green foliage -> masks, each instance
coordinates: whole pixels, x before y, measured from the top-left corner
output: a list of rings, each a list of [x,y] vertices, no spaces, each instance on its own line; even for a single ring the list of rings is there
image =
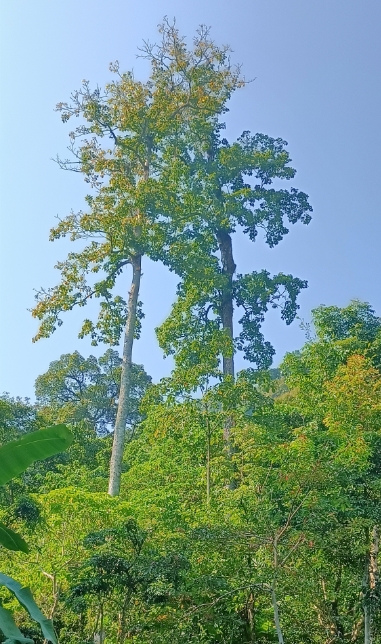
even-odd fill
[[[236,341],[237,348],[243,350],[244,356],[249,362],[256,365],[258,369],[267,369],[271,365],[275,351],[270,342],[265,341],[260,329],[269,306],[281,309],[281,318],[289,325],[294,319],[299,307],[296,300],[301,290],[307,287],[307,282],[282,273],[271,277],[267,271],[263,270],[259,273],[255,272],[244,276],[238,274],[234,285],[234,289],[237,306],[244,308],[244,315],[239,321],[243,328]]]
[[[29,551],[26,543],[22,537],[6,526],[2,523],[0,523],[0,542],[6,549],[17,551],[21,551],[26,553]]]
[[[9,442],[0,448],[0,485],[4,485],[12,478],[16,477],[35,461],[47,458],[67,448],[72,443],[72,435],[64,425],[58,425],[25,435],[20,439]],[[6,587],[16,597],[18,601],[28,612],[33,620],[39,623],[45,639],[58,644],[51,620],[46,619],[36,604],[29,588],[24,587],[12,578],[0,573],[0,585]],[[33,640],[24,637],[17,627],[10,611],[0,605],[0,628],[9,644],[23,642],[33,644]],[[9,550],[20,551],[25,553],[29,552],[28,546],[22,537],[0,522],[0,544]]]
[[[373,342],[378,335],[381,329],[381,319],[375,316],[375,312],[369,304],[354,299],[349,306],[343,309],[334,306],[328,307],[321,307],[313,311],[313,321],[317,336],[320,341],[329,341],[333,342],[350,338],[356,338],[367,343]]]
[[[7,394],[0,395],[0,443],[3,444],[11,440],[18,438],[24,434],[41,428],[41,421],[38,417],[36,409],[29,401],[28,399],[12,398]]]
[[[189,50],[173,24],[165,20],[160,28],[162,39],[159,46],[144,45],[143,51],[150,64],[151,72],[146,82],[137,82],[132,72],[120,73],[118,62],[109,66],[117,78],[103,89],[91,90],[88,82],[84,81],[80,90],[72,93],[70,102],[56,105],[64,123],[73,117],[81,117],[81,123],[70,135],[72,159],[57,160],[61,168],[80,172],[93,191],[86,196],[87,212],[72,213],[51,230],[51,240],[68,236],[72,241],[83,240],[86,245],[77,252],[70,252],[65,260],[56,264],[62,278],[57,286],[36,292],[37,303],[31,314],[41,322],[34,341],[50,336],[63,322],[62,313],[87,304],[91,300],[100,299],[98,320],[84,319],[79,338],[90,335],[93,346],[101,342],[116,346],[124,330],[121,384],[110,465],[109,494],[113,496],[119,494],[122,457],[130,384],[133,341],[140,337],[141,321],[144,316],[139,296],[142,256],[165,263],[174,271],[177,267],[171,260],[173,246],[176,254],[186,247],[182,243],[184,229],[194,224],[193,212],[188,205],[192,198],[192,189],[187,188],[187,198],[182,199],[183,174],[189,169],[183,158],[194,155],[195,142],[213,130],[233,91],[243,85],[239,68],[231,67],[228,47],[219,48],[210,40],[208,28],[200,27]],[[127,266],[132,266],[131,287],[127,301],[115,292],[121,275]]]
[[[97,637],[114,644],[133,638],[138,644],[200,643],[207,644],[277,643],[274,608],[274,596],[284,640],[292,644],[326,644],[328,631],[333,641],[360,644],[364,639],[364,610],[370,611],[374,644],[379,644],[380,586],[378,574],[365,578],[379,525],[381,465],[379,456],[381,441],[381,376],[371,357],[373,343],[351,337],[341,340],[311,339],[297,355],[288,356],[283,366],[286,382],[278,369],[266,375],[243,370],[235,383],[224,381],[206,389],[198,400],[176,393],[176,384],[150,388],[144,403],[144,417],[133,440],[125,448],[122,496],[113,499],[91,487],[95,475],[90,463],[82,466],[79,485],[64,488],[70,478],[65,465],[55,475],[57,488],[32,496],[42,515],[34,525],[27,567],[16,559],[4,563],[7,574],[20,577],[26,585],[33,580],[37,601],[50,614],[54,611],[55,624],[62,644],[81,644]],[[221,434],[227,417],[233,419],[231,431],[232,454],[227,454]],[[35,577],[36,560],[44,574],[38,583]],[[15,522],[21,518],[12,511]]]
[[[89,534],[84,541],[85,548],[90,550],[90,556],[84,560],[79,569],[73,570],[71,574],[75,579],[70,588],[66,597],[66,604],[76,613],[81,613],[92,608],[101,614],[103,626],[112,631],[113,624],[117,625],[117,639],[121,642],[128,632],[139,631],[140,617],[142,609],[146,614],[151,609],[155,612],[158,605],[169,608],[176,596],[182,584],[182,576],[189,566],[185,557],[175,553],[161,557],[147,542],[148,533],[138,527],[134,520],[129,519],[125,522],[113,528]]]
[[[0,485],[3,485],[21,473],[30,465],[34,462],[51,456],[66,449],[72,443],[72,436],[68,429],[63,425],[47,428],[28,434],[17,440],[0,447],[0,458],[1,462],[0,481]]]
[[[50,363],[48,371],[37,378],[35,387],[37,402],[45,417],[49,416],[67,423],[86,423],[101,436],[107,435],[113,427],[116,415],[120,383],[121,359],[115,350],[109,349],[98,359],[90,355],[86,360],[77,351],[72,354],[62,355],[59,360]],[[131,431],[142,418],[139,409],[140,401],[151,382],[151,378],[147,375],[142,366],[133,364],[132,369],[132,380],[130,390],[127,424]]]
[[[5,587],[14,594],[18,601],[28,612],[33,620],[37,622],[40,626],[45,639],[55,644],[57,644],[57,640],[51,620],[47,619],[41,612],[33,598],[30,589],[23,587],[17,581],[5,575],[0,573],[0,585]],[[18,642],[34,642],[28,638],[20,637],[21,633],[15,626],[10,612],[3,608],[0,614],[0,620],[2,617],[4,621],[0,621],[0,627],[6,637],[9,643],[14,642],[14,644]]]
[[[51,232],[51,240],[67,236],[73,241],[84,239],[87,244],[81,251],[69,253],[66,260],[55,265],[62,275],[58,286],[37,292],[37,303],[32,313],[41,323],[35,338],[49,337],[63,321],[61,314],[77,306],[83,307],[92,299],[100,299],[100,310],[97,322],[85,319],[79,336],[90,335],[93,344],[104,342],[111,345],[117,345],[127,317],[127,300],[113,292],[117,279],[135,256],[147,255],[153,259],[165,261],[170,247],[180,239],[173,233],[189,221],[192,212],[185,208],[172,208],[168,195],[180,204],[176,194],[182,182],[181,165],[181,151],[193,148],[192,137],[210,129],[218,115],[226,110],[226,103],[233,91],[242,84],[240,70],[230,64],[228,47],[219,48],[211,41],[208,30],[201,26],[189,50],[174,25],[165,21],[161,26],[162,42],[157,46],[145,45],[142,52],[151,65],[150,77],[146,83],[136,81],[132,72],[120,73],[118,62],[109,67],[117,78],[103,89],[92,90],[88,82],[84,82],[80,90],[72,94],[70,103],[58,103],[57,108],[64,122],[79,116],[83,121],[70,135],[70,147],[73,159],[57,160],[61,167],[81,172],[93,192],[86,197],[89,211],[69,214]],[[139,332],[139,323],[134,333]]]
[[[33,468],[8,493],[0,531],[0,542],[14,553],[1,561],[7,574],[0,577],[14,596],[1,592],[0,625],[8,642],[33,642],[16,628],[12,613],[28,635],[33,631],[19,612],[15,596],[41,626],[46,640],[56,641],[51,622],[43,617],[26,586],[33,582],[37,602],[54,620],[61,644],[107,643],[166,644],[262,644],[285,641],[290,644],[381,644],[380,516],[381,494],[381,322],[368,303],[354,301],[347,307],[320,307],[313,312],[314,331],[302,349],[286,356],[280,368],[269,370],[274,351],[261,329],[269,308],[277,308],[287,325],[296,317],[298,296],[307,283],[291,275],[260,270],[237,275],[232,242],[237,233],[274,248],[297,222],[309,224],[311,209],[307,195],[294,188],[280,189],[278,182],[295,178],[285,141],[247,132],[231,144],[221,136],[224,124],[220,121],[232,92],[243,84],[239,70],[230,66],[228,48],[217,48],[203,27],[189,50],[173,25],[163,22],[160,46],[144,45],[143,52],[152,67],[149,82],[141,83],[112,64],[116,79],[103,90],[92,90],[86,81],[70,102],[57,105],[64,122],[79,116],[83,121],[70,137],[75,160],[57,160],[63,168],[79,170],[91,188],[86,211],[67,216],[51,231],[52,240],[64,235],[87,244],[58,264],[62,280],[54,289],[39,292],[33,314],[41,323],[36,339],[49,336],[62,322],[61,314],[94,298],[101,300],[98,320],[85,319],[79,337],[90,335],[92,341],[117,345],[126,320],[137,318],[128,340],[139,337],[143,311],[137,297],[136,312],[128,311],[126,301],[116,293],[120,274],[144,255],[163,263],[181,278],[170,316],[157,331],[160,346],[176,360],[173,374],[153,387],[143,368],[134,364],[129,415],[121,430],[132,430],[123,454],[122,494],[117,498],[106,496],[105,475],[111,446],[107,433],[115,417],[121,361],[111,348],[99,359],[74,353],[61,356],[36,382],[37,408],[20,399],[0,398],[1,458],[7,458],[0,478],[4,483],[39,458],[55,454],[72,440],[64,427],[35,431],[47,418],[72,423],[74,439],[65,456]],[[241,350],[251,366],[234,376],[234,352]],[[32,536],[29,547],[14,529],[21,526]],[[239,331],[233,335],[233,308],[240,309]],[[23,579],[19,585],[8,574]]]
[[[183,178],[181,207],[188,202],[190,193],[193,222],[180,229],[181,243],[175,243],[169,248],[168,265],[181,276],[177,299],[170,315],[157,332],[160,345],[166,354],[173,354],[180,377],[187,372],[191,372],[191,388],[198,374],[200,385],[205,384],[206,379],[217,375],[221,355],[232,357],[236,350],[242,350],[246,359],[259,369],[271,366],[274,349],[263,337],[261,327],[269,307],[280,309],[282,318],[289,325],[298,311],[297,296],[308,285],[305,281],[282,273],[272,276],[265,270],[234,276],[236,269],[232,249],[232,236],[240,230],[254,242],[262,230],[265,243],[271,248],[277,245],[289,231],[285,223],[309,223],[311,209],[307,195],[293,188],[286,190],[269,187],[278,180],[291,180],[296,171],[289,166],[290,160],[285,141],[259,134],[255,135],[245,132],[233,145],[219,135],[224,124],[216,122],[213,129],[203,132],[191,156],[185,150],[181,159]],[[232,335],[232,312],[235,305],[244,313],[239,321],[240,331],[235,339]]]

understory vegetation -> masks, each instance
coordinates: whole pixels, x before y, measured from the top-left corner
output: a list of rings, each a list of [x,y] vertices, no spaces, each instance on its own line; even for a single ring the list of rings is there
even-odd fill
[[[110,358],[85,360],[77,353],[63,356],[37,379],[38,404],[3,396],[1,400],[1,440],[19,437],[58,418],[71,426],[75,439],[68,451],[35,465],[2,489],[3,520],[28,538],[30,553],[1,554],[1,570],[31,588],[42,611],[53,619],[61,644],[101,641],[149,643],[166,642],[287,642],[294,643],[363,642],[365,623],[369,623],[371,642],[381,642],[379,546],[381,481],[381,322],[367,305],[355,302],[345,309],[329,307],[314,311],[316,335],[298,352],[287,355],[279,370],[239,373],[235,384],[216,383],[199,397],[176,395],[168,383],[155,386],[136,366],[135,373],[147,384],[137,423],[130,426],[124,455],[121,494],[113,499],[106,494],[112,437],[99,430],[101,412],[106,419],[116,413],[106,395],[103,399],[104,375],[96,363],[110,363]],[[43,641],[33,624],[5,593],[2,605],[15,608],[20,629],[37,642]],[[227,417],[232,426],[228,451],[223,436]]]

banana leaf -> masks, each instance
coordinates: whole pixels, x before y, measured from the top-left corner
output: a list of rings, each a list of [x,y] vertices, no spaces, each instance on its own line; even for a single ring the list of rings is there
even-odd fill
[[[13,619],[12,612],[0,606],[0,629],[5,637],[7,638],[3,644],[34,644],[33,640],[29,638],[24,637],[23,635],[16,625]]]
[[[29,588],[23,586],[18,582],[12,578],[0,573],[0,586],[4,586],[13,593],[19,602],[28,612],[31,618],[37,622],[38,622],[41,628],[44,638],[54,644],[58,644],[54,630],[52,621],[44,616],[38,607]],[[9,640],[12,641],[30,642],[31,641],[25,638],[21,640],[15,639],[14,637]],[[9,615],[4,617],[6,621],[5,626],[10,624]],[[4,635],[9,638],[10,636],[3,631]],[[0,622],[1,631],[3,629]]]
[[[65,450],[72,443],[73,437],[71,433],[65,425],[58,425],[39,430],[28,434],[17,440],[8,443],[0,447],[0,485],[4,484],[24,471],[29,465],[38,460],[42,460]]]
[[[27,553],[29,552],[28,546],[22,537],[11,529],[6,526],[0,522],[0,544],[9,550],[20,551]]]

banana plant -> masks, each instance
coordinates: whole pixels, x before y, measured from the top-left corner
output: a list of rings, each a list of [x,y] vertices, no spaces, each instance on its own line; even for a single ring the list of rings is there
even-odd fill
[[[73,439],[71,432],[63,425],[57,425],[30,433],[17,440],[12,441],[0,447],[0,486],[5,484],[22,473],[35,461],[42,460],[61,452],[69,447]],[[11,591],[20,604],[27,610],[31,618],[39,623],[45,639],[53,644],[58,644],[52,622],[44,616],[38,607],[29,588],[23,587],[20,583],[8,576],[0,573],[0,585]],[[24,636],[18,628],[11,612],[0,605],[0,629],[6,638],[4,644],[33,644],[33,640]],[[0,523],[0,544],[7,549],[27,553],[29,549],[27,544],[22,537],[4,524]]]

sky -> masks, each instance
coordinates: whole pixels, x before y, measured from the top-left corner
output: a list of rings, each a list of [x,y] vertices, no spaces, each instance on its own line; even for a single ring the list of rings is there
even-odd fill
[[[69,129],[53,109],[58,102],[68,100],[71,92],[80,87],[83,78],[100,87],[110,80],[109,63],[118,59],[122,70],[133,70],[137,78],[144,78],[145,66],[136,56],[143,40],[158,41],[157,26],[165,16],[176,19],[180,32],[191,40],[199,24],[209,25],[216,44],[231,44],[233,62],[241,63],[245,77],[254,80],[232,98],[227,119],[227,137],[231,140],[247,130],[285,139],[297,174],[292,184],[308,194],[314,210],[310,226],[293,225],[288,236],[273,250],[239,237],[235,247],[239,273],[265,268],[272,273],[281,271],[308,280],[309,286],[300,296],[300,319],[309,322],[311,310],[321,304],[345,306],[354,298],[369,302],[381,316],[379,267],[381,230],[380,201],[381,3],[377,0],[238,0],[145,0],[144,4],[125,0],[66,0],[62,2],[47,0],[2,0],[0,4],[0,135],[1,139],[0,206],[0,392],[34,399],[34,381],[62,354],[77,350],[85,356],[102,354],[108,347],[91,347],[89,341],[77,339],[83,310],[65,315],[63,325],[51,338],[31,343],[38,326],[28,310],[33,307],[35,288],[54,286],[60,278],[55,263],[76,247],[70,241],[49,242],[49,229],[62,217],[83,207],[87,188],[80,175],[60,170],[52,160],[57,154],[65,156]],[[145,310],[142,335],[134,350],[133,361],[143,364],[155,380],[169,373],[171,366],[157,345],[154,329],[166,318],[175,297],[176,279],[163,268],[146,260],[143,265],[142,298]],[[299,320],[287,327],[272,310],[263,330],[276,349],[276,365],[286,352],[300,348],[306,339]],[[126,297],[129,282],[126,274],[125,291],[120,294]]]

